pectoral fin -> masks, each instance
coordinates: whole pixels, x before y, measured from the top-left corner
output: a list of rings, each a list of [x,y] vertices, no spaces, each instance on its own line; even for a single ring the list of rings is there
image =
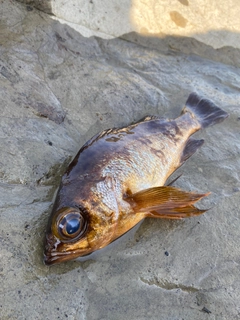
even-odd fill
[[[176,208],[172,208],[168,210],[161,211],[161,209],[159,210],[151,211],[145,215],[148,217],[160,218],[169,219],[179,219],[186,218],[194,216],[200,215],[207,211],[209,209],[201,210],[192,205],[190,205],[188,206]]]
[[[200,210],[192,205],[204,197],[209,195],[209,193],[203,194],[198,194],[193,192],[189,192],[183,191],[177,188],[169,186],[162,186],[160,187],[156,187],[144,190],[134,194],[126,196],[125,200],[131,204],[135,212],[145,212],[148,217],[164,218],[175,219],[179,219],[192,216],[201,214],[207,210]]]

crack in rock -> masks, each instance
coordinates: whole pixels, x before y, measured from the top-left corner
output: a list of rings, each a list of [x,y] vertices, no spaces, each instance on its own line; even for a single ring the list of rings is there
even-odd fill
[[[140,277],[140,280],[144,283],[151,286],[154,285],[162,289],[167,290],[175,290],[179,289],[185,292],[190,293],[194,293],[199,291],[200,290],[192,286],[186,286],[182,284],[177,283],[173,283],[169,282],[166,280],[162,280],[155,277],[151,279],[146,279],[142,277]]]

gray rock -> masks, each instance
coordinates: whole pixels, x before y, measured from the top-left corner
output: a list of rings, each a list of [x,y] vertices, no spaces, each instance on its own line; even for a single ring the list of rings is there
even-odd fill
[[[1,277],[0,302],[1,319],[189,319],[240,319],[239,219],[240,195],[240,124],[239,93],[240,73],[235,49],[228,48],[228,54],[225,58],[226,49],[215,51],[210,47],[184,38],[185,50],[181,50],[180,41],[172,38],[168,41],[145,39],[134,34],[126,35],[123,39],[105,40],[98,38],[85,38],[68,26],[53,20],[47,14],[34,10],[28,11],[25,5],[10,1],[2,0],[1,4],[0,59],[0,104],[1,108],[0,129],[0,179],[1,254],[0,273]],[[201,205],[212,209],[197,218],[181,221],[147,220],[124,237],[85,261],[74,261],[47,268],[42,262],[44,234],[54,195],[63,172],[82,144],[93,135],[103,129],[125,125],[137,120],[148,114],[177,117],[188,95],[192,91],[212,100],[231,115],[225,122],[200,133],[206,141],[202,148],[181,170],[184,174],[175,184],[182,189],[213,193]],[[178,45],[174,50],[169,41]]]

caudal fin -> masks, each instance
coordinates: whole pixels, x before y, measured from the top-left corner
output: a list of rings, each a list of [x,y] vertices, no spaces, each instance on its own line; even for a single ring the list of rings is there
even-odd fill
[[[202,128],[205,128],[209,126],[214,125],[221,122],[226,118],[228,117],[228,113],[224,111],[218,107],[212,102],[210,100],[204,99],[203,99],[193,92],[189,96],[187,100],[185,108],[183,109],[183,113],[190,112],[198,120],[201,125]]]

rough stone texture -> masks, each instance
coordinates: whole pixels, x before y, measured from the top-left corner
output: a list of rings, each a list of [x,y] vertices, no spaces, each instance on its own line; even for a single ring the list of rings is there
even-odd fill
[[[240,97],[240,81],[239,58],[236,49],[226,48],[217,51],[192,39],[168,37],[167,41],[138,36],[134,34],[125,35],[125,39],[104,40],[99,38],[85,38],[69,26],[54,20],[49,15],[13,1],[0,0],[0,51],[0,150],[0,233],[0,273],[1,277],[0,300],[0,320],[13,319],[152,319],[219,320],[240,319],[240,254],[239,241],[240,219],[239,215],[240,199]],[[48,268],[42,262],[44,232],[55,192],[62,173],[71,159],[86,140],[102,129],[128,124],[148,114],[177,117],[188,95],[192,90],[212,100],[230,114],[226,122],[198,134],[207,141],[199,152],[180,170],[183,174],[175,185],[184,189],[212,193],[200,206],[213,208],[201,217],[180,221],[147,220],[124,237],[88,260],[65,263]]]
[[[166,35],[190,37],[216,48],[228,46],[236,47],[240,49],[240,8],[238,0],[222,0],[220,4],[218,0],[209,1],[205,0],[192,1],[188,0],[114,0],[103,0],[99,1],[95,0],[17,0],[35,6],[41,10],[46,12],[50,12],[60,21],[67,24],[81,33],[85,36],[97,35],[105,38],[118,37],[126,33],[134,31],[146,35],[154,35],[163,39]]]

